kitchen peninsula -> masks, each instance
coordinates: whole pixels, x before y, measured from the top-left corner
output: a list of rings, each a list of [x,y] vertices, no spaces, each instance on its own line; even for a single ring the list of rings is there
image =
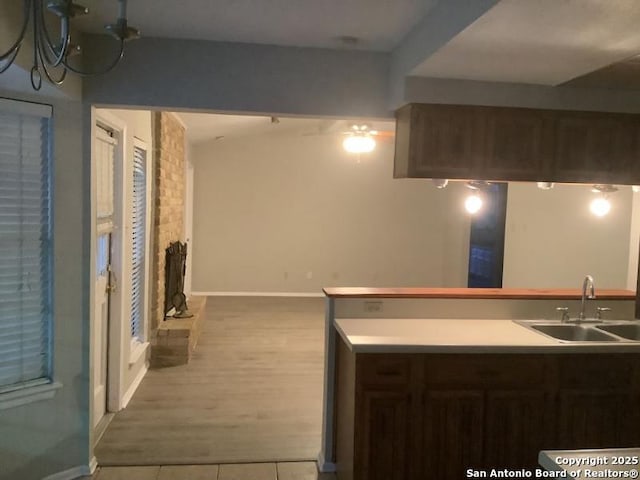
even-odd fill
[[[555,307],[565,306],[576,313],[582,296],[580,290],[444,289],[335,289],[327,289],[327,354],[325,394],[324,459],[332,459],[340,479],[382,479],[395,478],[436,479],[463,478],[465,468],[536,468],[539,450],[633,446],[640,442],[640,418],[634,406],[640,398],[640,343],[628,341],[563,342],[509,321],[516,319],[555,319]],[[599,290],[597,300],[590,300],[589,315],[598,306],[612,309],[611,318],[628,321],[634,319],[635,292],[621,290]]]

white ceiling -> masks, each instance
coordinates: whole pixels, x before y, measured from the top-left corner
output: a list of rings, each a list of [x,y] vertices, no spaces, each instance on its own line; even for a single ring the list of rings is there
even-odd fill
[[[392,52],[392,65],[401,64],[404,57],[412,61],[400,75],[546,85],[558,85],[640,54],[640,0],[500,0],[490,9],[493,0],[310,0],[192,0],[180,2],[173,0],[134,0],[129,2],[129,23],[140,28],[143,37],[181,38],[308,47],[353,48]],[[91,15],[73,20],[84,29],[100,32],[103,25],[115,19],[118,1],[114,0],[77,0],[92,9]],[[346,45],[338,39],[344,36],[358,37],[361,41],[355,46]],[[483,4],[485,8],[471,8]]]
[[[209,140],[213,140],[217,137],[234,138],[266,134],[281,135],[279,134],[312,135],[338,134],[349,129],[349,126],[355,121],[346,119],[335,120],[331,119],[305,118],[278,117],[278,123],[272,123],[270,116],[236,115],[180,112],[176,113],[185,125],[188,140],[195,144]],[[373,129],[381,131],[393,131],[395,126],[393,121],[367,121],[366,123]]]
[[[558,85],[579,76],[640,53],[640,0],[503,0],[427,59],[413,71],[414,75],[432,77],[553,85]]]
[[[337,38],[343,36],[353,36],[362,40],[357,48],[384,51],[390,51],[427,12],[438,0],[189,0],[185,1],[165,0],[136,0],[128,2],[128,16],[130,24],[139,28],[143,36],[241,42],[293,46],[322,47],[338,47],[343,46]],[[117,15],[117,0],[78,0],[91,9],[91,15],[73,20],[75,24],[92,31],[102,31],[102,26],[113,21]]]

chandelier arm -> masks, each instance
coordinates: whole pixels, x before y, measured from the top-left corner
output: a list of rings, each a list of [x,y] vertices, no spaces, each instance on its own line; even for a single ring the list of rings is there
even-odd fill
[[[7,58],[11,58],[9,65],[13,63],[18,51],[24,40],[26,33],[30,17],[30,11],[32,4],[33,0],[24,0],[24,18],[22,27],[17,39],[11,47],[7,51],[0,54],[0,60],[4,60]],[[8,67],[3,67],[0,73],[4,72]]]
[[[59,66],[66,55],[70,39],[69,17],[62,17],[60,21],[61,22],[60,43],[59,51],[51,40],[44,15],[44,9],[40,6],[40,28],[38,29],[40,37],[40,42],[43,43],[48,47],[49,51],[45,50],[44,57],[49,64],[54,67]],[[49,55],[49,52],[55,57],[53,61]]]
[[[20,50],[21,45],[18,45],[10,55],[6,58],[1,58],[0,61],[6,61],[5,65],[1,66],[0,67],[0,74],[4,73],[13,63]]]
[[[59,78],[55,79],[49,71],[49,67],[47,66],[47,62],[42,50],[42,46],[40,44],[37,48],[38,55],[40,60],[40,64],[44,73],[46,77],[49,82],[55,85],[61,85],[64,81],[66,77],[67,73],[66,66],[63,70]],[[56,66],[50,65],[52,67]]]
[[[114,69],[118,64],[124,55],[124,49],[125,41],[120,39],[120,49],[119,53],[113,62],[108,65],[105,69],[92,72],[88,72],[79,70],[69,65],[66,59],[63,59],[61,63],[67,69],[75,74],[86,77],[96,75],[100,75],[108,73]]]
[[[34,90],[39,91],[42,86],[42,75],[39,68],[38,43],[37,24],[37,18],[36,3],[33,6],[33,65],[30,71],[30,78],[31,84]]]

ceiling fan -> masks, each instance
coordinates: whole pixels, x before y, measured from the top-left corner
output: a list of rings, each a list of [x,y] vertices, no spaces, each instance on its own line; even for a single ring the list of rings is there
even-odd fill
[[[343,148],[350,153],[368,153],[374,150],[378,142],[393,143],[395,136],[395,132],[391,130],[380,130],[373,128],[369,123],[356,123],[337,121],[330,124],[320,125],[317,132],[303,134],[308,136],[331,135],[341,137]]]

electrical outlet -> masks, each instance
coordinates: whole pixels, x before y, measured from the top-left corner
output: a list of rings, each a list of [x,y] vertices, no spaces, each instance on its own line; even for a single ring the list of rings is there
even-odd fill
[[[369,313],[376,312],[382,312],[383,310],[383,302],[381,301],[365,301],[364,304],[364,311]]]

